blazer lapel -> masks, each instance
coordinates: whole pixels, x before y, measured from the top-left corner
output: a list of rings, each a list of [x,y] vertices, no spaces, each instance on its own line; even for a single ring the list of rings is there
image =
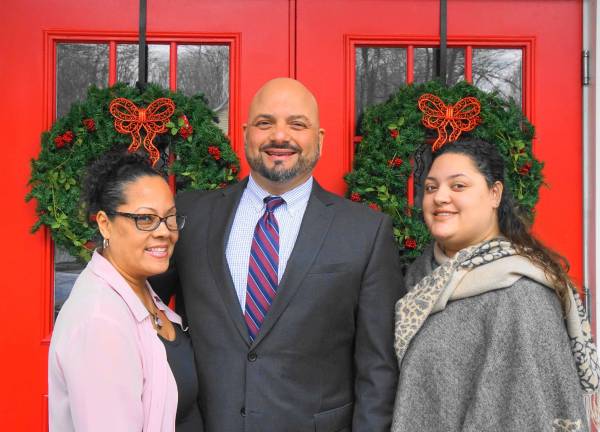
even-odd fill
[[[219,292],[231,318],[244,341],[249,345],[248,331],[244,319],[226,258],[226,247],[227,241],[233,222],[238,205],[247,183],[247,179],[231,187],[224,190],[221,199],[217,200],[213,209],[210,220],[210,232],[208,241],[209,253],[209,263]]]
[[[252,346],[256,346],[268,334],[297,292],[306,274],[312,265],[320,250],[325,237],[333,220],[334,212],[331,199],[328,195],[315,181],[301,225],[298,236],[290,257],[287,263],[285,272],[280,282],[277,295],[270,309]]]

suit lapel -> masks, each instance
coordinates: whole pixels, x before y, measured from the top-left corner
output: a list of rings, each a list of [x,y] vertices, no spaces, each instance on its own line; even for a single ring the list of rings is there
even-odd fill
[[[328,195],[315,181],[301,225],[298,236],[290,257],[287,263],[285,272],[280,282],[277,295],[262,325],[259,333],[253,344],[254,347],[268,334],[297,292],[306,274],[312,265],[321,248],[324,239],[333,220],[334,213],[331,200]]]
[[[227,241],[234,219],[237,207],[247,183],[247,179],[236,185],[224,190],[221,198],[217,200],[213,209],[210,220],[210,232],[208,241],[209,253],[209,261],[210,265],[218,291],[221,296],[231,318],[243,339],[248,345],[248,331],[244,319],[226,258],[226,247]]]

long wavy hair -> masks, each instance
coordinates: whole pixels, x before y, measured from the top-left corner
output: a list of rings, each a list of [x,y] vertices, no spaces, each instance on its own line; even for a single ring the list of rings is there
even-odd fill
[[[463,139],[445,145],[432,155],[432,163],[439,157],[447,153],[465,155],[471,159],[478,170],[484,177],[489,188],[496,182],[500,182],[504,186],[500,203],[497,212],[500,233],[514,244],[517,253],[531,260],[533,264],[542,269],[552,283],[565,314],[569,307],[569,293],[572,283],[567,273],[569,269],[569,263],[564,257],[547,247],[531,234],[531,223],[521,211],[505,181],[505,163],[496,146],[485,141],[476,139]]]

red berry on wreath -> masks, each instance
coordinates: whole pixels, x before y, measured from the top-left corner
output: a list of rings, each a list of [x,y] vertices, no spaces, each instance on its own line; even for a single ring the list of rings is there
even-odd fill
[[[407,249],[416,249],[417,245],[417,244],[416,240],[410,237],[409,237],[404,240],[404,247]]]
[[[88,132],[94,132],[96,129],[95,121],[91,118],[86,118],[88,119],[84,119],[82,122],[84,126]]]
[[[62,135],[58,135],[54,140],[55,147],[58,149],[63,148],[66,144],[66,142],[64,140]]]
[[[208,148],[208,153],[216,160],[220,160],[221,156],[221,153],[219,148],[215,146],[211,146],[209,147]]]
[[[360,202],[362,199],[361,195],[359,193],[355,192],[353,192],[350,197],[351,201],[358,202]]]
[[[518,169],[519,174],[523,175],[524,176],[528,174],[529,174],[530,170],[532,167],[532,162],[530,161],[528,161]]]
[[[372,202],[368,204],[368,207],[375,211],[381,211],[381,209],[378,204]]]
[[[402,159],[398,157],[394,157],[393,159],[388,160],[388,166],[391,168],[395,168],[400,166],[403,162],[403,160]]]
[[[191,136],[193,132],[193,128],[192,126],[188,124],[187,126],[184,126],[179,129],[179,133],[182,137],[182,138],[186,139],[190,136]]]
[[[62,136],[63,141],[67,143],[71,143],[72,142],[74,137],[74,133],[73,132],[69,130],[70,131],[66,131]]]
[[[396,139],[399,135],[399,131],[396,129],[394,129],[390,131],[390,134],[393,139]]]

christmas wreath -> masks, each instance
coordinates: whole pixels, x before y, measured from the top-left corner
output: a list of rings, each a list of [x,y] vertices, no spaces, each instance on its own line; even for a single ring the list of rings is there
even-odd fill
[[[446,87],[435,81],[419,85],[410,85],[403,87],[386,102],[366,109],[362,123],[362,139],[356,148],[353,171],[345,176],[348,187],[348,196],[352,201],[361,202],[376,210],[384,211],[393,218],[395,236],[403,262],[409,262],[418,256],[431,239],[416,198],[414,205],[408,205],[409,180],[414,173],[415,191],[419,190],[418,178],[426,168],[424,162],[431,154],[431,144],[437,144],[435,131],[425,127],[424,112],[419,109],[419,98],[434,95],[446,104],[456,104],[464,99],[476,98],[480,104],[476,128],[462,134],[482,139],[497,145],[506,162],[506,186],[510,189],[524,213],[533,220],[535,204],[538,200],[539,188],[543,181],[541,170],[543,165],[532,155],[532,140],[534,136],[534,129],[515,102],[503,100],[498,94],[486,93],[467,83],[462,82],[452,87]]]
[[[87,219],[85,210],[80,200],[80,188],[87,166],[101,155],[110,150],[148,151],[150,160],[154,166],[165,174],[175,174],[177,189],[216,189],[237,181],[239,162],[226,137],[215,123],[215,117],[202,95],[189,97],[177,92],[172,92],[150,84],[142,91],[122,84],[104,89],[90,87],[84,101],[73,104],[68,114],[56,121],[50,130],[42,135],[41,150],[37,159],[32,160],[31,190],[26,197],[26,202],[35,197],[37,204],[36,211],[38,219],[32,228],[33,233],[43,225],[48,227],[55,242],[83,261],[90,260],[97,236],[97,226]],[[146,123],[132,126],[131,118],[140,116]],[[147,122],[153,114],[162,118],[153,125]],[[177,156],[168,164],[169,152]]]

